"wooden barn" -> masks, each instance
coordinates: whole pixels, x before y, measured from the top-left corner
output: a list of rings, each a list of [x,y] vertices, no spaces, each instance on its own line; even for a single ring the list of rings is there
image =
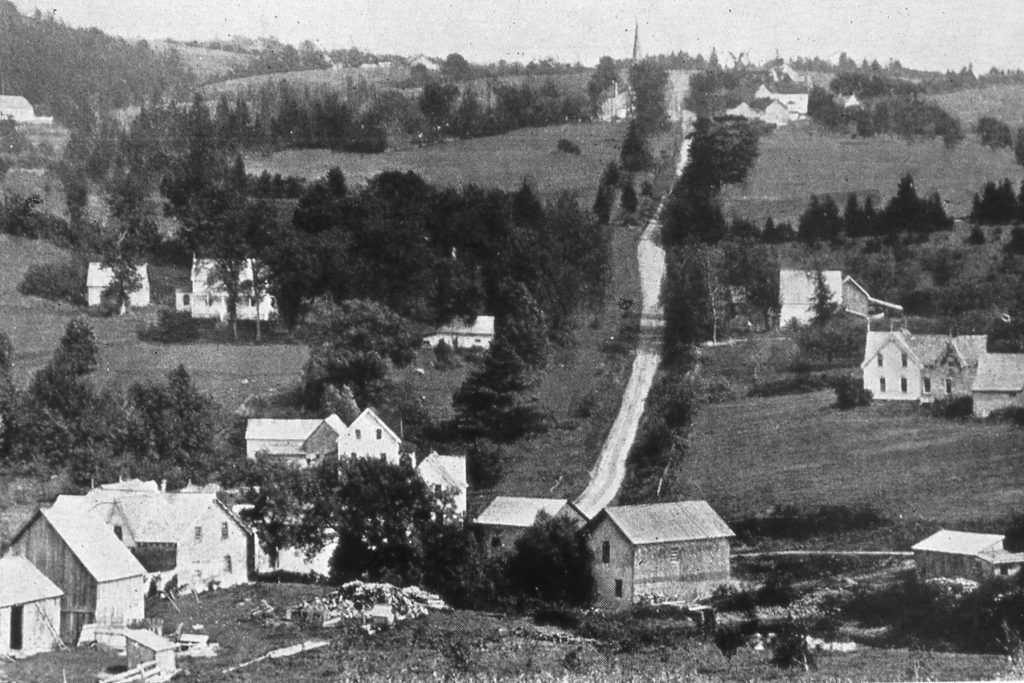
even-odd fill
[[[11,556],[0,558],[0,655],[33,653],[46,651],[56,648],[59,643],[58,631],[60,620],[60,601],[64,592],[24,558]]]
[[[730,539],[735,535],[705,500],[604,508],[588,525],[588,542],[593,558],[593,569],[597,604],[603,607],[624,608],[641,599],[692,601],[707,597],[719,586],[730,581]]]
[[[110,626],[123,626],[144,617],[145,569],[114,534],[114,533],[86,510],[66,506],[61,510],[42,508],[14,535],[10,545],[9,554],[27,559],[44,575],[64,592],[60,606],[60,636],[65,643],[76,643],[82,626],[91,623]]]
[[[551,517],[567,517],[582,527],[587,521],[586,516],[572,503],[563,499],[496,496],[474,521],[474,525],[482,539],[488,552],[498,553],[510,550],[529,527],[533,525],[541,513]]]
[[[982,581],[997,576],[1013,576],[1020,572],[1024,562],[1024,553],[1012,553],[1004,550],[1004,535],[955,531],[943,529],[912,546],[918,576],[923,580],[936,578],[963,579]]]

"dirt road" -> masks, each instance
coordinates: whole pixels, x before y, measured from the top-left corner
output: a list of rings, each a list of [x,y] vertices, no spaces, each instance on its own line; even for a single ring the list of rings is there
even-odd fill
[[[640,342],[620,408],[591,475],[591,482],[575,502],[578,508],[590,518],[614,500],[625,476],[627,456],[632,446],[661,357],[663,311],[660,301],[661,285],[665,270],[665,252],[656,241],[660,228],[660,219],[667,194],[646,227],[638,246],[639,269],[641,278],[642,304]],[[676,171],[678,176],[688,159],[689,140],[685,140],[682,147]]]

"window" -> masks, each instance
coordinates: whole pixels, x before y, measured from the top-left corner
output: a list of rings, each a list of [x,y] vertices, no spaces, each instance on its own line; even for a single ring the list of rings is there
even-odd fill
[[[1000,574],[1003,576],[1007,576],[1009,573],[1009,568],[1007,567],[1002,567],[1000,570]]]
[[[606,564],[610,564],[610,542],[605,540],[602,544],[602,563]]]
[[[925,376],[922,380],[923,389],[923,393],[931,393],[931,379]]]
[[[440,484],[436,484],[435,483],[434,488],[435,495],[439,495],[438,496],[442,494],[442,487]]]
[[[224,571],[228,574],[232,573],[233,566],[232,563],[232,559],[230,555],[224,555]]]
[[[670,556],[669,558],[671,562],[678,563],[680,560],[680,550],[677,548],[670,551]]]
[[[123,528],[119,525],[114,525],[113,530],[115,535],[119,540],[123,540]]]
[[[879,386],[880,392],[884,393],[886,390],[886,382],[884,376],[883,378],[879,378]]]
[[[222,540],[229,538],[229,524],[225,521],[221,526],[221,536]]]
[[[879,352],[876,357],[877,361],[877,366],[879,367],[883,367],[883,355]]]
[[[906,377],[901,377],[900,380],[901,392],[903,393],[907,393],[908,387],[908,382]]]
[[[947,394],[951,394],[952,392],[952,383],[951,379],[946,379],[945,384],[945,393]]]
[[[386,453],[380,453],[380,459],[382,462],[386,462]]]
[[[202,539],[202,527],[198,526],[194,528],[194,540],[199,543]]]
[[[623,581],[620,579],[615,579],[615,597],[619,598],[623,597]]]
[[[492,548],[500,548],[502,544],[501,539],[499,535],[496,535],[492,538],[491,545]]]
[[[184,307],[189,307],[190,305],[190,295],[185,293],[182,297],[182,303]]]
[[[381,440],[382,438],[382,431],[381,429],[377,429],[376,432],[376,438],[377,440]]]
[[[902,353],[901,356],[901,363],[902,367],[907,367],[908,365],[908,356],[906,353]]]
[[[357,440],[361,439],[361,430],[357,430],[359,429],[355,430],[355,437]]]

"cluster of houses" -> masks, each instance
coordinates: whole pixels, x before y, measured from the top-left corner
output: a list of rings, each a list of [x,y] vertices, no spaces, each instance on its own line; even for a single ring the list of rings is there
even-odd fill
[[[761,85],[756,92],[753,99],[750,103],[744,102],[733,108],[726,111],[726,115],[753,120],[758,120],[778,126],[785,126],[793,122],[806,120],[808,116],[809,93],[778,93],[771,91],[766,85]]]

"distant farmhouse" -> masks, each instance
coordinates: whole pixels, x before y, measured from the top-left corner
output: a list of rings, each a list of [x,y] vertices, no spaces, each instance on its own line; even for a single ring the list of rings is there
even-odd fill
[[[838,309],[863,318],[876,318],[888,315],[902,317],[903,312],[902,306],[871,297],[866,290],[849,275],[844,277],[841,271],[835,270],[821,271],[824,282],[832,295],[832,301]],[[802,325],[813,321],[816,298],[817,271],[781,269],[779,273],[779,286],[780,324],[785,325],[795,320]]]
[[[0,119],[6,119],[11,118],[17,123],[21,123],[37,125],[53,125],[53,117],[41,117],[36,115],[33,107],[26,98],[19,96],[5,96],[0,96]]]
[[[915,544],[912,548],[918,575],[921,579],[944,578],[982,581],[997,576],[1013,576],[1019,573],[1024,563],[1024,553],[1012,553],[1004,550],[1004,535],[954,531],[943,529]]]
[[[980,356],[976,375],[972,388],[974,417],[987,418],[994,410],[1013,407],[1024,407],[1024,354],[1007,354],[985,353]]]
[[[876,400],[896,400],[930,402],[938,398],[955,395],[971,395],[979,365],[979,361],[986,353],[987,335],[913,335],[906,329],[885,332],[867,331],[864,360],[861,365],[864,389],[871,390]]]
[[[729,527],[705,501],[682,501],[678,502],[604,508],[589,524],[588,544],[591,550],[597,604],[604,607],[625,608],[643,598],[693,601],[708,597],[718,587],[730,580],[730,539],[735,536]]]
[[[486,550],[491,553],[498,553],[510,550],[529,527],[533,525],[541,513],[553,518],[567,518],[582,526],[588,519],[575,505],[564,499],[498,496],[475,518],[474,525],[482,537]]]
[[[25,558],[11,556],[0,558],[0,657],[7,655],[25,655],[56,649],[60,642],[58,630],[61,622],[61,598],[65,595],[63,591]]]
[[[807,119],[808,115],[809,93],[776,93],[770,90],[766,85],[762,84],[757,90],[751,103],[744,102],[737,106],[726,111],[726,115],[761,121],[778,126],[784,126],[790,123]]]
[[[41,508],[13,536],[7,554],[26,559],[65,593],[61,598],[59,633],[64,643],[76,643],[82,627],[90,623],[106,626],[125,626],[144,617],[145,569],[112,531],[84,508],[67,505],[60,508]]]
[[[211,319],[226,321],[228,316],[227,293],[223,284],[216,275],[214,260],[194,258],[191,273],[191,287],[190,291],[176,290],[176,310],[190,313],[192,318]],[[257,320],[266,321],[277,315],[275,300],[265,292],[257,298],[251,285],[253,276],[253,259],[247,259],[239,278],[242,289],[236,309],[237,320]]]
[[[467,496],[468,486],[465,456],[440,455],[436,452],[432,452],[417,465],[416,470],[428,487],[438,494],[449,490],[453,495],[456,512],[464,516],[467,508]]]
[[[286,461],[299,466],[306,466],[327,454],[356,457],[379,458],[393,464],[399,464],[402,440],[373,409],[368,407],[348,426],[336,414],[323,419],[278,419],[252,418],[248,420],[246,431],[246,454],[248,458],[269,457]]]
[[[434,348],[443,341],[450,347],[454,349],[467,348],[489,349],[493,340],[495,329],[495,320],[493,316],[478,315],[474,318],[458,318],[440,328],[436,332],[424,338],[424,345]]]
[[[88,266],[86,286],[87,290],[87,305],[92,306],[98,306],[103,303],[108,289],[113,281],[113,270],[109,267],[104,267],[100,262],[90,262]],[[150,305],[150,286],[147,263],[136,266],[136,272],[140,285],[138,289],[130,293],[128,304],[134,308],[142,308]]]

